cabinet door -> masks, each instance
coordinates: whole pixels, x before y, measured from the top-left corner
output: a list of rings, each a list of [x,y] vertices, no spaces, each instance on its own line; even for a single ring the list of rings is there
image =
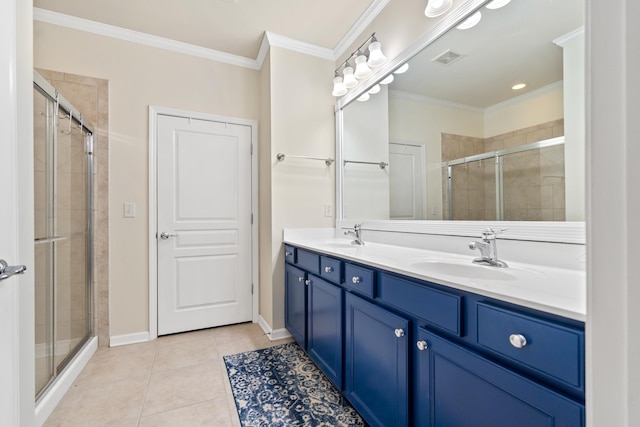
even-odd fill
[[[306,283],[307,277],[304,271],[287,264],[285,268],[286,275],[285,278],[285,326],[302,348],[306,349],[307,325],[307,287]]]
[[[460,426],[525,427],[578,427],[584,425],[584,406],[549,389],[492,362],[474,353],[423,329],[419,329],[416,344],[425,350],[416,349],[416,391],[414,403],[415,425],[451,427]]]
[[[343,290],[317,277],[310,274],[308,292],[308,328],[307,351],[311,357],[338,389],[342,390],[342,368],[343,364],[342,325]]]
[[[345,338],[345,394],[368,423],[373,426],[406,426],[408,422],[408,371],[409,321],[347,292],[345,298],[345,313],[346,319]]]

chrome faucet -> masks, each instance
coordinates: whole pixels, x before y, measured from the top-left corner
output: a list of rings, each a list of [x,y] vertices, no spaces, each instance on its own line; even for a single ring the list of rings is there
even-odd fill
[[[487,228],[482,233],[482,241],[473,241],[469,243],[469,248],[473,250],[478,249],[480,252],[481,256],[472,261],[475,263],[502,268],[508,267],[507,263],[498,259],[497,248],[497,234],[504,232],[507,228],[495,231],[491,228]]]
[[[352,230],[348,230],[344,232],[344,235],[352,235],[356,238],[351,243],[351,244],[358,245],[364,245],[364,243],[361,238],[362,234],[362,223],[358,224],[354,224],[354,229]]]

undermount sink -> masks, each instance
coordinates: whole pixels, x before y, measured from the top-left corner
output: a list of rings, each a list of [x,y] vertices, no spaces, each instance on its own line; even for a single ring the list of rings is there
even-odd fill
[[[431,273],[438,276],[451,276],[473,280],[512,281],[520,280],[523,274],[530,275],[538,275],[543,278],[543,274],[536,271],[518,267],[513,267],[501,268],[477,264],[474,264],[471,260],[445,259],[432,259],[413,262],[411,266],[427,274]]]

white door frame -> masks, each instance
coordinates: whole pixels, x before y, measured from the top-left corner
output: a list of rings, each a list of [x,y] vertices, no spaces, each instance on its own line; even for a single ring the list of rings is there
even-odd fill
[[[0,282],[0,366],[0,425],[17,426],[30,426],[35,424],[34,337],[34,255],[33,198],[33,47],[32,2],[9,0],[0,3],[0,112],[3,124],[0,128],[0,150],[2,157],[0,168],[0,182],[2,186],[2,199],[0,209],[0,258],[5,258],[9,264],[24,264],[28,267],[25,274],[8,278]]]
[[[419,147],[421,151],[421,166],[423,175],[421,184],[423,192],[422,203],[422,215],[424,220],[427,220],[429,217],[428,204],[428,174],[427,170],[426,147],[426,143],[417,141],[394,139],[390,139],[388,143],[392,144],[405,145]]]
[[[255,324],[258,320],[259,294],[259,273],[258,268],[259,264],[258,241],[259,236],[258,202],[258,178],[257,121],[246,119],[215,115],[178,109],[154,106],[149,106],[149,113],[149,260],[149,340],[158,338],[157,306],[158,302],[157,287],[158,282],[157,273],[157,247],[158,241],[156,237],[157,227],[157,121],[158,115],[168,115],[185,118],[212,121],[247,126],[251,127],[251,135],[252,157],[251,162],[252,212],[253,222],[251,227],[252,243],[251,252],[253,293],[252,298],[252,320]]]

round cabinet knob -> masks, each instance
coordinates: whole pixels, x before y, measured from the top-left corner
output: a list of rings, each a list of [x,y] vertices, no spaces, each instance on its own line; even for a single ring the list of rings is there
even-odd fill
[[[404,336],[405,334],[404,330],[402,329],[395,329],[395,333],[396,337],[400,338]]]
[[[333,271],[333,268],[329,266],[326,266],[324,269],[325,272],[328,273],[329,273]]]
[[[519,334],[514,334],[510,335],[509,340],[512,346],[519,349],[524,347],[527,345],[527,341],[525,337],[523,335]]]
[[[352,278],[352,282],[355,284],[357,284],[361,282],[361,278],[357,276],[353,276]]]
[[[285,252],[285,256],[287,257],[292,255],[292,253],[290,252]]]
[[[417,341],[416,346],[417,344],[417,348],[421,351],[424,351],[428,349],[428,344],[426,341],[422,340],[421,341]]]
[[[304,277],[303,276],[299,276],[301,277],[298,277],[299,282],[303,282],[304,281]]]
[[[307,285],[307,287],[310,283],[310,280],[308,279],[306,280],[305,281],[305,285]]]

